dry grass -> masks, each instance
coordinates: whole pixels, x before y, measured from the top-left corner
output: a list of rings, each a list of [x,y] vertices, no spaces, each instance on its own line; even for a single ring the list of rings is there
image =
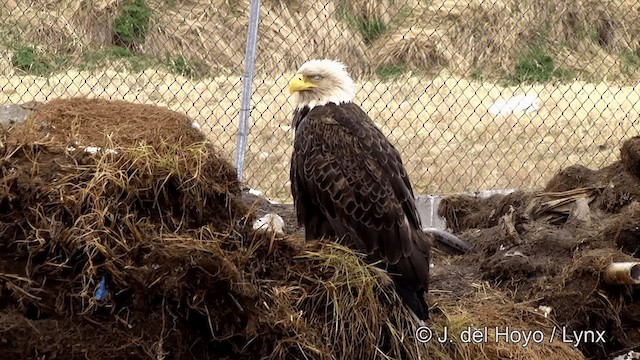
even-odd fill
[[[566,168],[547,184],[545,192],[516,191],[507,195],[498,194],[483,199],[465,195],[448,196],[441,202],[438,212],[458,235],[473,245],[473,250],[463,257],[450,257],[451,263],[474,274],[478,274],[510,295],[512,300],[551,307],[550,315],[561,325],[574,331],[597,329],[605,331],[608,337],[606,344],[582,344],[579,348],[587,358],[609,358],[619,350],[638,344],[637,327],[627,322],[638,312],[638,303],[628,300],[626,288],[618,286],[609,286],[603,278],[603,272],[611,263],[637,260],[637,244],[627,236],[638,221],[640,205],[636,200],[640,194],[639,178],[630,171],[636,170],[619,161],[615,164],[591,172],[579,166]],[[453,280],[466,277],[446,277],[436,273],[432,279],[442,287],[449,288],[455,292],[458,287],[448,284]],[[576,209],[582,200],[589,204],[581,215],[577,215]],[[624,143],[622,148],[634,147],[640,140],[636,137]],[[629,151],[634,157],[638,158],[637,151]],[[474,263],[478,269],[471,269]]]
[[[110,43],[112,36],[112,22],[122,1],[118,0],[100,0],[92,2],[91,6],[88,6],[81,1],[67,1],[57,2],[46,0],[31,1],[11,0],[0,5],[0,14],[3,21],[9,24],[16,24],[22,31],[24,39],[46,49],[48,53],[54,55],[60,53],[79,56],[81,52],[90,46],[98,46]]]
[[[418,343],[413,334],[418,325],[395,293],[392,282],[383,270],[362,260],[364,256],[331,241],[302,242],[300,238],[251,231],[252,212],[238,201],[238,184],[229,164],[207,143],[175,140],[171,127],[177,123],[188,131],[189,122],[164,110],[120,102],[76,100],[57,100],[38,108],[28,122],[3,135],[0,158],[5,176],[0,187],[0,202],[6,211],[0,224],[3,251],[0,255],[0,280],[6,290],[0,294],[3,304],[0,349],[10,357],[50,354],[110,359],[179,357],[188,353],[198,358],[223,357],[250,359],[267,352],[275,359],[458,359],[499,358],[510,354],[521,359],[552,358],[583,359],[569,344],[554,343],[531,348],[502,343],[468,344],[454,337],[450,343]],[[475,294],[460,302],[451,298],[456,294],[438,296],[431,325],[439,335],[446,326],[453,337],[466,326],[516,326],[521,330],[550,327],[553,323],[536,315],[528,304],[514,304],[506,295],[480,284]],[[154,115],[159,132],[141,128],[139,137],[112,136],[97,144],[115,151],[92,153],[66,147],[74,140],[58,135],[76,128],[78,139],[90,139],[100,131],[76,125],[95,117],[97,126],[112,129],[128,118],[132,124]],[[107,295],[100,299],[96,294],[100,277],[105,279]],[[116,109],[139,110],[133,114]]]
[[[579,82],[563,85],[544,85],[504,88],[488,83],[471,82],[451,75],[442,74],[428,82],[420,77],[404,77],[393,82],[383,83],[375,81],[360,82],[356,102],[362,105],[401,152],[418,194],[443,193],[493,188],[533,188],[541,186],[559,170],[574,163],[597,167],[617,160],[620,141],[637,133],[640,98],[638,87],[618,87],[604,83],[594,84]],[[0,77],[0,102],[4,104],[82,95],[93,97],[120,99],[163,106],[186,114],[201,124],[204,131],[230,158],[234,155],[240,99],[240,77],[226,77],[197,81],[149,70],[139,74],[129,74],[106,70],[94,73],[72,71],[46,79],[28,76]],[[290,128],[292,106],[284,89],[292,72],[276,78],[258,76],[254,82],[253,109],[248,142],[245,177],[249,186],[260,189],[271,198],[285,201],[289,198],[288,171],[293,134]],[[497,99],[521,93],[539,94],[540,110],[534,113],[504,116],[492,116],[486,109]]]
[[[89,358],[163,358],[163,352],[175,358],[188,354],[198,358],[223,358],[252,359],[267,352],[275,359],[402,359],[416,359],[428,350],[426,344],[416,344],[411,337],[417,325],[395,293],[393,284],[384,271],[363,261],[363,256],[332,242],[302,242],[300,238],[252,231],[253,213],[240,200],[238,183],[229,161],[218,156],[210,142],[176,141],[171,126],[178,122],[185,131],[191,124],[160,109],[153,115],[152,107],[120,102],[92,101],[93,109],[85,109],[86,99],[51,102],[38,108],[28,122],[2,135],[0,203],[4,210],[0,224],[0,279],[3,289],[0,299],[3,303],[0,352],[11,358],[53,353],[63,357],[82,355]],[[107,129],[152,115],[159,131],[140,129],[136,141],[115,135],[96,145],[113,150],[90,153],[79,147],[67,148],[74,142],[55,133],[76,128],[78,139],[89,139],[98,131],[78,126],[72,111],[81,111],[80,117],[101,119],[98,123]],[[104,277],[108,294],[103,298],[94,295],[100,278]],[[139,110],[133,114],[118,113],[118,107]],[[81,334],[72,333],[81,326]]]
[[[455,298],[454,294],[445,293],[433,295],[433,299],[437,301],[440,312],[436,315],[431,328],[434,334],[434,338],[443,338],[445,329],[452,342],[431,344],[433,353],[437,358],[448,359],[541,359],[585,359],[581,352],[562,341],[557,337],[550,341],[553,326],[558,326],[551,319],[543,316],[541,312],[536,311],[528,302],[518,303],[511,300],[509,296],[485,282],[472,283],[474,292],[462,299]],[[517,343],[503,341],[504,337],[496,336],[496,329],[503,333],[507,327],[512,330],[535,331],[541,331],[545,337],[545,341],[538,343],[531,342],[523,347],[524,341]],[[487,334],[487,341],[461,341],[460,336],[465,331],[470,332],[476,330]]]
[[[620,65],[619,54],[626,52],[633,53],[639,48],[638,35],[640,28],[636,20],[639,9],[635,1],[618,0],[605,2],[560,0],[549,2],[509,0],[437,0],[415,5],[402,23],[377,40],[372,50],[377,56],[372,58],[377,65],[403,63],[413,70],[437,71],[444,67],[455,73],[470,75],[475,70],[481,70],[486,76],[495,77],[510,73],[523,53],[533,47],[542,48],[554,56],[556,65],[572,71],[581,78],[602,78],[619,79],[629,75],[623,73],[624,66]]]
[[[250,2],[246,0],[232,2],[217,0],[178,1],[172,2],[153,0],[147,2],[153,11],[149,32],[140,48],[141,52],[162,59],[170,55],[181,55],[186,59],[198,61],[207,65],[208,72],[212,77],[224,73],[241,73],[245,51]],[[361,36],[336,17],[336,9],[333,1],[324,3],[299,1],[289,2],[263,2],[260,12],[259,43],[257,49],[257,71],[266,73],[285,72],[292,63],[300,64],[310,57],[344,57],[345,52],[350,55],[344,59],[357,74],[367,70],[367,55]],[[45,0],[27,1],[18,0],[0,5],[0,19],[17,25],[25,31],[21,34],[24,41],[45,49],[49,55],[63,55],[74,62],[80,61],[83,52],[111,46],[113,22],[119,11],[128,2],[119,0],[101,0],[88,6],[81,1],[67,1],[55,3]]]
[[[222,357],[249,359],[268,352],[275,359],[485,359],[506,358],[531,359],[584,359],[571,345],[558,342],[527,347],[497,341],[469,344],[457,337],[466,327],[512,327],[521,330],[549,330],[554,323],[536,313],[528,303],[513,303],[507,295],[478,283],[473,294],[460,301],[455,294],[435,294],[433,317],[429,324],[438,336],[446,326],[452,338],[450,343],[418,343],[413,335],[417,325],[394,291],[386,272],[364,262],[361,255],[332,242],[301,242],[299,238],[250,231],[251,213],[235,202],[235,178],[227,173],[213,178],[203,165],[213,161],[227,167],[206,144],[195,143],[183,148],[168,144],[130,148],[106,143],[118,152],[90,154],[81,150],[65,151],[65,144],[41,136],[41,123],[35,120],[3,140],[2,159],[8,174],[0,190],[0,199],[8,210],[0,230],[5,235],[3,245],[0,279],[7,290],[0,295],[6,306],[1,315],[0,335],[5,339],[0,349],[13,356],[54,353],[60,356],[83,356],[93,358],[160,358],[190,354],[199,358]],[[95,293],[100,278],[105,276],[108,296],[97,300]]]
[[[404,13],[408,12],[417,5],[419,4],[419,1],[413,0],[396,1],[386,0],[378,0],[374,1],[366,0],[347,1],[343,0],[339,0],[335,1],[336,7],[343,7],[349,10],[354,16],[359,17],[365,20],[372,21],[378,20],[385,25],[389,25],[403,17]]]
[[[11,54],[7,51],[0,51],[0,75],[6,76],[10,76],[14,74],[14,70],[11,63]]]
[[[637,65],[628,66],[619,56],[635,56],[640,44],[640,26],[635,20],[640,9],[634,0],[586,1],[557,0],[552,2],[509,0],[449,0],[396,2],[387,0],[361,1],[326,0],[318,2],[270,0],[261,4],[257,51],[257,70],[264,74],[283,73],[312,57],[342,58],[357,76],[376,73],[381,65],[401,65],[413,70],[433,73],[445,68],[458,75],[469,76],[475,71],[481,71],[485,77],[496,78],[510,74],[523,53],[533,46],[542,48],[554,57],[555,63],[580,78],[629,80],[630,72],[638,79]],[[244,0],[231,2],[220,0],[171,1],[147,0],[148,4],[153,11],[148,35],[140,48],[141,52],[163,59],[170,55],[181,55],[185,58],[203,63],[211,76],[227,73],[240,74],[242,70],[250,1]],[[0,18],[8,25],[7,29],[19,28],[21,41],[44,49],[49,54],[58,54],[73,62],[80,59],[83,53],[111,46],[113,19],[128,2],[121,0],[101,0],[88,3],[77,0],[54,2],[47,0],[12,0],[0,5]]]

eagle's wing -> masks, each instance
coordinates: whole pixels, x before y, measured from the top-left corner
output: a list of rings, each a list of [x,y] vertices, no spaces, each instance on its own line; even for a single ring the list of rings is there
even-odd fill
[[[291,168],[291,185],[299,220],[307,226],[320,228],[325,217],[338,236],[349,235],[363,251],[377,255],[395,265],[400,259],[410,257],[415,247],[415,231],[421,227],[410,183],[398,152],[363,111],[355,104],[345,104],[338,106],[330,104],[311,110],[296,130]]]

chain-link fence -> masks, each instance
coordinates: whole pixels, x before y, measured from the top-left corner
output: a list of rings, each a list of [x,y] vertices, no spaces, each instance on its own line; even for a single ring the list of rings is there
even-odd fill
[[[274,199],[289,200],[288,170],[293,134],[291,128],[292,105],[285,85],[303,61],[313,58],[332,58],[345,62],[357,83],[356,102],[364,108],[400,150],[417,194],[504,188],[539,188],[557,171],[574,163],[597,168],[618,159],[621,140],[637,133],[640,99],[637,86],[640,73],[640,2],[622,0],[451,0],[263,1],[259,6],[255,66],[245,62],[251,5],[249,1],[190,0],[5,0],[0,7],[0,105],[81,95],[161,105],[190,115],[231,160],[235,158],[241,112],[248,116],[243,170],[245,183]],[[243,80],[252,72],[251,97],[242,107]]]

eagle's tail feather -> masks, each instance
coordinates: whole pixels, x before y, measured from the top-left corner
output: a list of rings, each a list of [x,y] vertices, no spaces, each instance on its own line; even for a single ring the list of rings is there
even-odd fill
[[[395,279],[396,290],[398,294],[402,299],[406,306],[421,320],[427,320],[429,317],[429,309],[424,296],[424,290],[420,289],[416,290],[416,289],[409,286],[398,279]]]
[[[416,315],[420,320],[428,320],[428,306],[425,300],[425,294],[428,290],[429,283],[430,257],[431,241],[430,237],[418,230],[412,232],[413,249],[409,256],[401,258],[391,271],[398,295],[402,298],[404,302]]]

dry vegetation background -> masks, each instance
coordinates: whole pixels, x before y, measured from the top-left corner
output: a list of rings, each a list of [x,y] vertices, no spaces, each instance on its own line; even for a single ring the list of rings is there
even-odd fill
[[[289,199],[288,174],[292,135],[289,125],[292,108],[285,87],[294,70],[305,60],[316,56],[343,60],[358,80],[359,90],[356,101],[363,106],[401,151],[418,193],[441,193],[492,188],[531,188],[544,183],[558,170],[576,162],[595,168],[617,159],[620,141],[636,133],[640,103],[638,94],[640,25],[637,21],[640,5],[635,1],[445,0],[396,2],[387,0],[361,1],[264,1],[260,14],[259,40],[245,175],[247,185],[264,191],[271,199]],[[132,1],[106,0],[85,1],[7,0],[0,7],[0,105],[82,95],[161,105],[190,115],[230,158],[235,149],[249,1],[161,0],[145,1],[151,12],[145,38],[130,49],[114,46],[114,21]],[[524,93],[539,95],[539,111],[531,113],[495,117],[486,110],[495,100]]]
[[[528,347],[492,342],[484,344],[418,344],[406,337],[406,314],[394,312],[398,298],[374,299],[371,294],[391,295],[379,273],[340,247],[299,243],[300,238],[256,232],[250,227],[254,209],[233,200],[240,190],[231,165],[215,166],[220,160],[208,146],[192,144],[181,158],[176,139],[168,135],[155,151],[150,143],[131,149],[113,142],[119,136],[149,138],[149,133],[180,134],[153,119],[172,119],[134,104],[111,103],[100,107],[76,98],[76,112],[56,112],[59,123],[41,115],[66,102],[50,102],[5,144],[7,168],[18,168],[5,177],[9,211],[2,232],[33,240],[5,243],[3,279],[13,299],[0,315],[5,346],[16,354],[59,351],[55,347],[83,352],[85,357],[121,358],[133,350],[161,360],[171,348],[176,353],[234,353],[227,345],[256,355],[269,348],[276,354],[337,354],[335,358],[413,358],[417,351],[431,358],[581,359],[584,355],[570,344],[555,342]],[[572,180],[593,180],[593,174],[578,166],[554,177],[557,171],[576,163],[599,169],[618,158],[622,141],[637,134],[640,100],[639,7],[638,1],[513,0],[417,1],[264,1],[262,6],[245,174],[246,184],[277,200],[289,200],[288,171],[293,134],[290,127],[292,107],[285,87],[299,64],[312,57],[338,58],[348,64],[360,87],[356,98],[401,151],[417,193],[442,193],[493,188],[537,188],[551,180],[562,187],[545,191],[569,190]],[[182,128],[199,142],[204,136],[188,126],[192,118],[229,159],[235,150],[248,10],[248,0],[0,0],[0,105],[83,96],[158,105],[183,113]],[[575,182],[577,188],[610,182],[601,199],[626,208],[610,218],[594,210],[592,227],[568,221],[560,225],[520,223],[526,216],[503,214],[509,206],[458,206],[457,221],[465,214],[487,222],[459,235],[477,247],[466,256],[455,257],[437,253],[430,294],[435,334],[458,333],[470,324],[548,330],[560,319],[581,328],[601,324],[611,338],[610,348],[582,347],[585,356],[624,349],[638,340],[635,295],[600,285],[599,275],[607,262],[637,258],[637,248],[620,250],[620,240],[636,240],[638,211],[636,177],[620,162],[604,169],[596,184]],[[488,110],[495,101],[519,94],[537,95],[538,111],[513,115],[492,115]],[[129,42],[115,36],[117,19],[131,9],[136,16],[149,12],[143,35]],[[70,134],[109,139],[105,146],[123,151],[123,157],[67,149]],[[91,291],[103,274],[115,301],[113,310],[96,307]],[[521,232],[523,243],[509,249],[529,256],[508,256],[499,249],[513,240],[506,221]],[[243,312],[228,306],[227,293],[248,305]],[[553,306],[554,316],[546,317],[534,308],[539,304]],[[392,336],[375,338],[381,322]],[[130,325],[118,316],[133,308]],[[174,319],[173,328],[165,331],[165,313]],[[507,205],[516,194],[491,200]],[[379,339],[397,355],[381,353]],[[327,303],[345,304],[329,315]],[[214,350],[198,339],[214,337]],[[239,315],[252,321],[237,329]],[[217,178],[204,168],[224,169]],[[26,297],[36,310],[22,309]],[[57,143],[45,137],[58,131]],[[316,313],[323,316],[306,318],[299,314]],[[77,349],[78,338],[90,346]],[[91,163],[107,171],[94,171]]]
[[[477,251],[450,257],[444,249],[437,249],[430,281],[430,328],[440,337],[449,332],[452,341],[419,343],[413,333],[419,325],[399,299],[386,272],[366,262],[362,255],[332,241],[303,241],[295,224],[292,207],[243,194],[232,165],[219,154],[187,116],[160,107],[97,99],[57,99],[37,108],[27,121],[2,134],[0,204],[0,351],[5,359],[85,358],[90,359],[255,359],[268,354],[271,359],[583,359],[594,354],[607,354],[629,346],[637,339],[636,328],[623,332],[635,318],[637,304],[625,302],[620,288],[593,295],[599,276],[592,276],[613,257],[629,258],[616,250],[585,247],[586,238],[575,252],[555,250],[557,245],[564,249],[581,236],[566,236],[566,229],[557,229],[561,241],[531,235],[523,248],[539,250],[527,261],[482,251],[505,243],[508,232],[493,228],[472,230]],[[557,320],[537,304],[551,305],[560,320],[570,319],[572,330],[591,323],[611,335],[611,346],[574,346],[557,338],[528,346],[506,341],[467,342],[455,335],[472,327],[488,326],[491,340],[498,337],[493,327],[552,333]],[[455,230],[470,224],[493,226],[506,206],[482,207],[473,196],[455,196],[448,200],[447,216],[456,215]],[[626,188],[610,187],[599,199],[619,207],[637,193],[637,177],[623,169],[625,162],[604,177]],[[275,210],[286,218],[285,234],[253,230],[254,219]],[[606,246],[611,246],[612,223],[622,229],[632,229],[639,207],[631,205],[619,215],[606,221]],[[526,199],[543,199],[538,195],[516,192],[493,203],[520,199],[517,211],[522,212]],[[562,221],[560,212],[545,213],[545,201],[532,213]],[[527,275],[544,272],[557,276],[533,279]],[[627,158],[637,165],[637,153],[626,151]],[[504,284],[515,284],[512,288],[489,283],[490,277]],[[87,144],[99,145],[112,151],[94,151]],[[567,276],[557,271],[568,263]],[[483,269],[489,260],[496,271]],[[540,290],[533,296],[527,295],[532,288]]]

